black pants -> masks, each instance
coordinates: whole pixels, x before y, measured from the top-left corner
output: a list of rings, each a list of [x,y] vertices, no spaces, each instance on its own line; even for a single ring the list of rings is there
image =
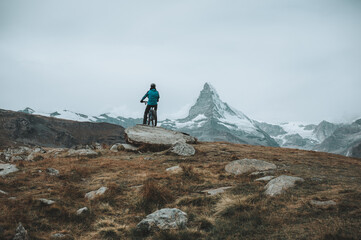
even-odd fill
[[[157,106],[159,105],[147,105],[147,106],[144,113],[143,124],[146,124],[147,118],[147,116],[151,108],[154,107],[155,112],[157,112]],[[157,124],[157,117],[155,120],[155,127]]]

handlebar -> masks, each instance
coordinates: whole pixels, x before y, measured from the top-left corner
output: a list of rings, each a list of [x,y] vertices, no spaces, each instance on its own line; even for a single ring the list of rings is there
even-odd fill
[[[142,104],[143,102],[146,106],[148,102],[149,101],[142,101]]]

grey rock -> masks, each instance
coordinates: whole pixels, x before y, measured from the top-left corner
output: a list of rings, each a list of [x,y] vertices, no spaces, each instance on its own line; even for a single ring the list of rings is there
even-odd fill
[[[94,148],[98,150],[102,150],[103,148],[101,144],[99,143],[95,143],[94,146]]]
[[[94,151],[90,149],[81,149],[77,150],[71,149],[68,151],[68,156],[73,157],[79,156],[83,156],[94,157],[98,155],[97,152]]]
[[[294,187],[296,182],[302,182],[305,180],[299,177],[295,177],[291,176],[282,175],[278,177],[271,180],[264,188],[266,189],[265,194],[269,196],[273,196],[278,195],[282,193],[286,190],[292,187]]]
[[[263,171],[275,169],[278,167],[275,164],[260,160],[254,159],[243,159],[241,160],[236,160],[226,165],[225,168],[226,171],[233,174],[238,175],[251,172],[259,171]]]
[[[210,189],[204,190],[201,192],[207,193],[212,196],[213,195],[219,194],[224,192],[224,191],[233,187],[229,186],[227,187],[223,187],[215,189]]]
[[[125,131],[126,138],[129,143],[137,145],[144,144],[158,145],[171,146],[179,141],[183,141],[187,143],[196,143],[196,138],[183,133],[165,129],[160,127],[153,127],[146,125],[136,125],[136,126],[128,128]]]
[[[195,154],[195,150],[194,147],[182,141],[177,141],[172,147],[170,151],[173,153],[174,153],[181,156],[193,156]]]
[[[47,205],[51,205],[55,203],[55,201],[42,198],[40,199],[38,199],[42,204]]]
[[[5,176],[11,173],[19,171],[15,165],[9,164],[0,164],[0,176]]]
[[[108,188],[106,187],[102,187],[98,189],[99,190],[89,192],[85,194],[85,198],[89,199],[90,200],[91,200],[98,196],[102,195],[106,192]]]
[[[185,228],[188,220],[187,214],[184,212],[178,209],[174,208],[164,208],[146,216],[147,217],[137,224],[136,229],[144,233],[148,233],[153,230],[157,230],[176,229],[181,229]]]
[[[21,223],[19,223],[18,227],[17,227],[15,236],[14,236],[13,240],[29,240],[29,237],[27,232],[24,227],[23,227]]]
[[[54,239],[67,240],[72,240],[74,239],[71,235],[67,234],[60,233],[56,233],[51,235],[51,239],[52,239],[56,240]]]
[[[176,166],[174,166],[166,169],[167,172],[177,173],[182,171],[182,168],[178,165]]]
[[[273,176],[264,176],[266,177],[259,178],[254,181],[269,181],[273,179],[274,178],[276,177]]]
[[[110,149],[110,151],[115,152],[121,151],[125,150],[124,146],[120,143],[117,143],[113,145]]]
[[[18,155],[14,156],[11,157],[11,162],[24,161],[22,160],[28,159],[24,156]]]
[[[57,169],[51,168],[47,168],[46,171],[49,175],[54,176],[59,176],[59,171]]]
[[[328,208],[332,206],[335,206],[336,204],[336,202],[332,200],[325,201],[311,200],[310,203],[311,205],[321,208]]]
[[[89,209],[87,207],[83,207],[83,208],[78,209],[76,213],[78,215],[82,215],[87,213],[88,211],[89,213]]]
[[[40,147],[36,147],[33,151],[33,153],[42,153],[42,154],[47,152],[42,148]]]
[[[0,194],[8,195],[8,193],[4,191],[0,190]]]
[[[122,146],[123,146],[125,150],[136,151],[138,150],[138,147],[135,146],[130,144],[122,144]]]

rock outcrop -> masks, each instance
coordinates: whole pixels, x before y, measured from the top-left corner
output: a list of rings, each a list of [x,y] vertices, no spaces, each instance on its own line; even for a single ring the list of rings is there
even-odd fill
[[[251,172],[260,171],[264,171],[276,169],[277,167],[275,164],[260,160],[254,159],[243,159],[241,160],[236,160],[226,165],[225,168],[226,171],[233,174],[238,175]]]

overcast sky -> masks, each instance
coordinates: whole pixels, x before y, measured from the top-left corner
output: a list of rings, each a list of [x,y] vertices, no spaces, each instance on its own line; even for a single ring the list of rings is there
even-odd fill
[[[155,82],[160,93],[159,112],[161,118],[178,117],[185,113],[195,101],[205,82],[210,82],[217,90],[222,100],[254,119],[269,122],[300,121],[315,123],[324,120],[337,122],[349,121],[361,116],[361,0],[181,0],[145,1],[95,0],[0,0],[0,108],[18,110],[28,106],[38,111],[47,112],[63,109],[93,115],[113,111],[120,115],[141,117],[144,107],[139,101],[149,88],[150,83]]]

